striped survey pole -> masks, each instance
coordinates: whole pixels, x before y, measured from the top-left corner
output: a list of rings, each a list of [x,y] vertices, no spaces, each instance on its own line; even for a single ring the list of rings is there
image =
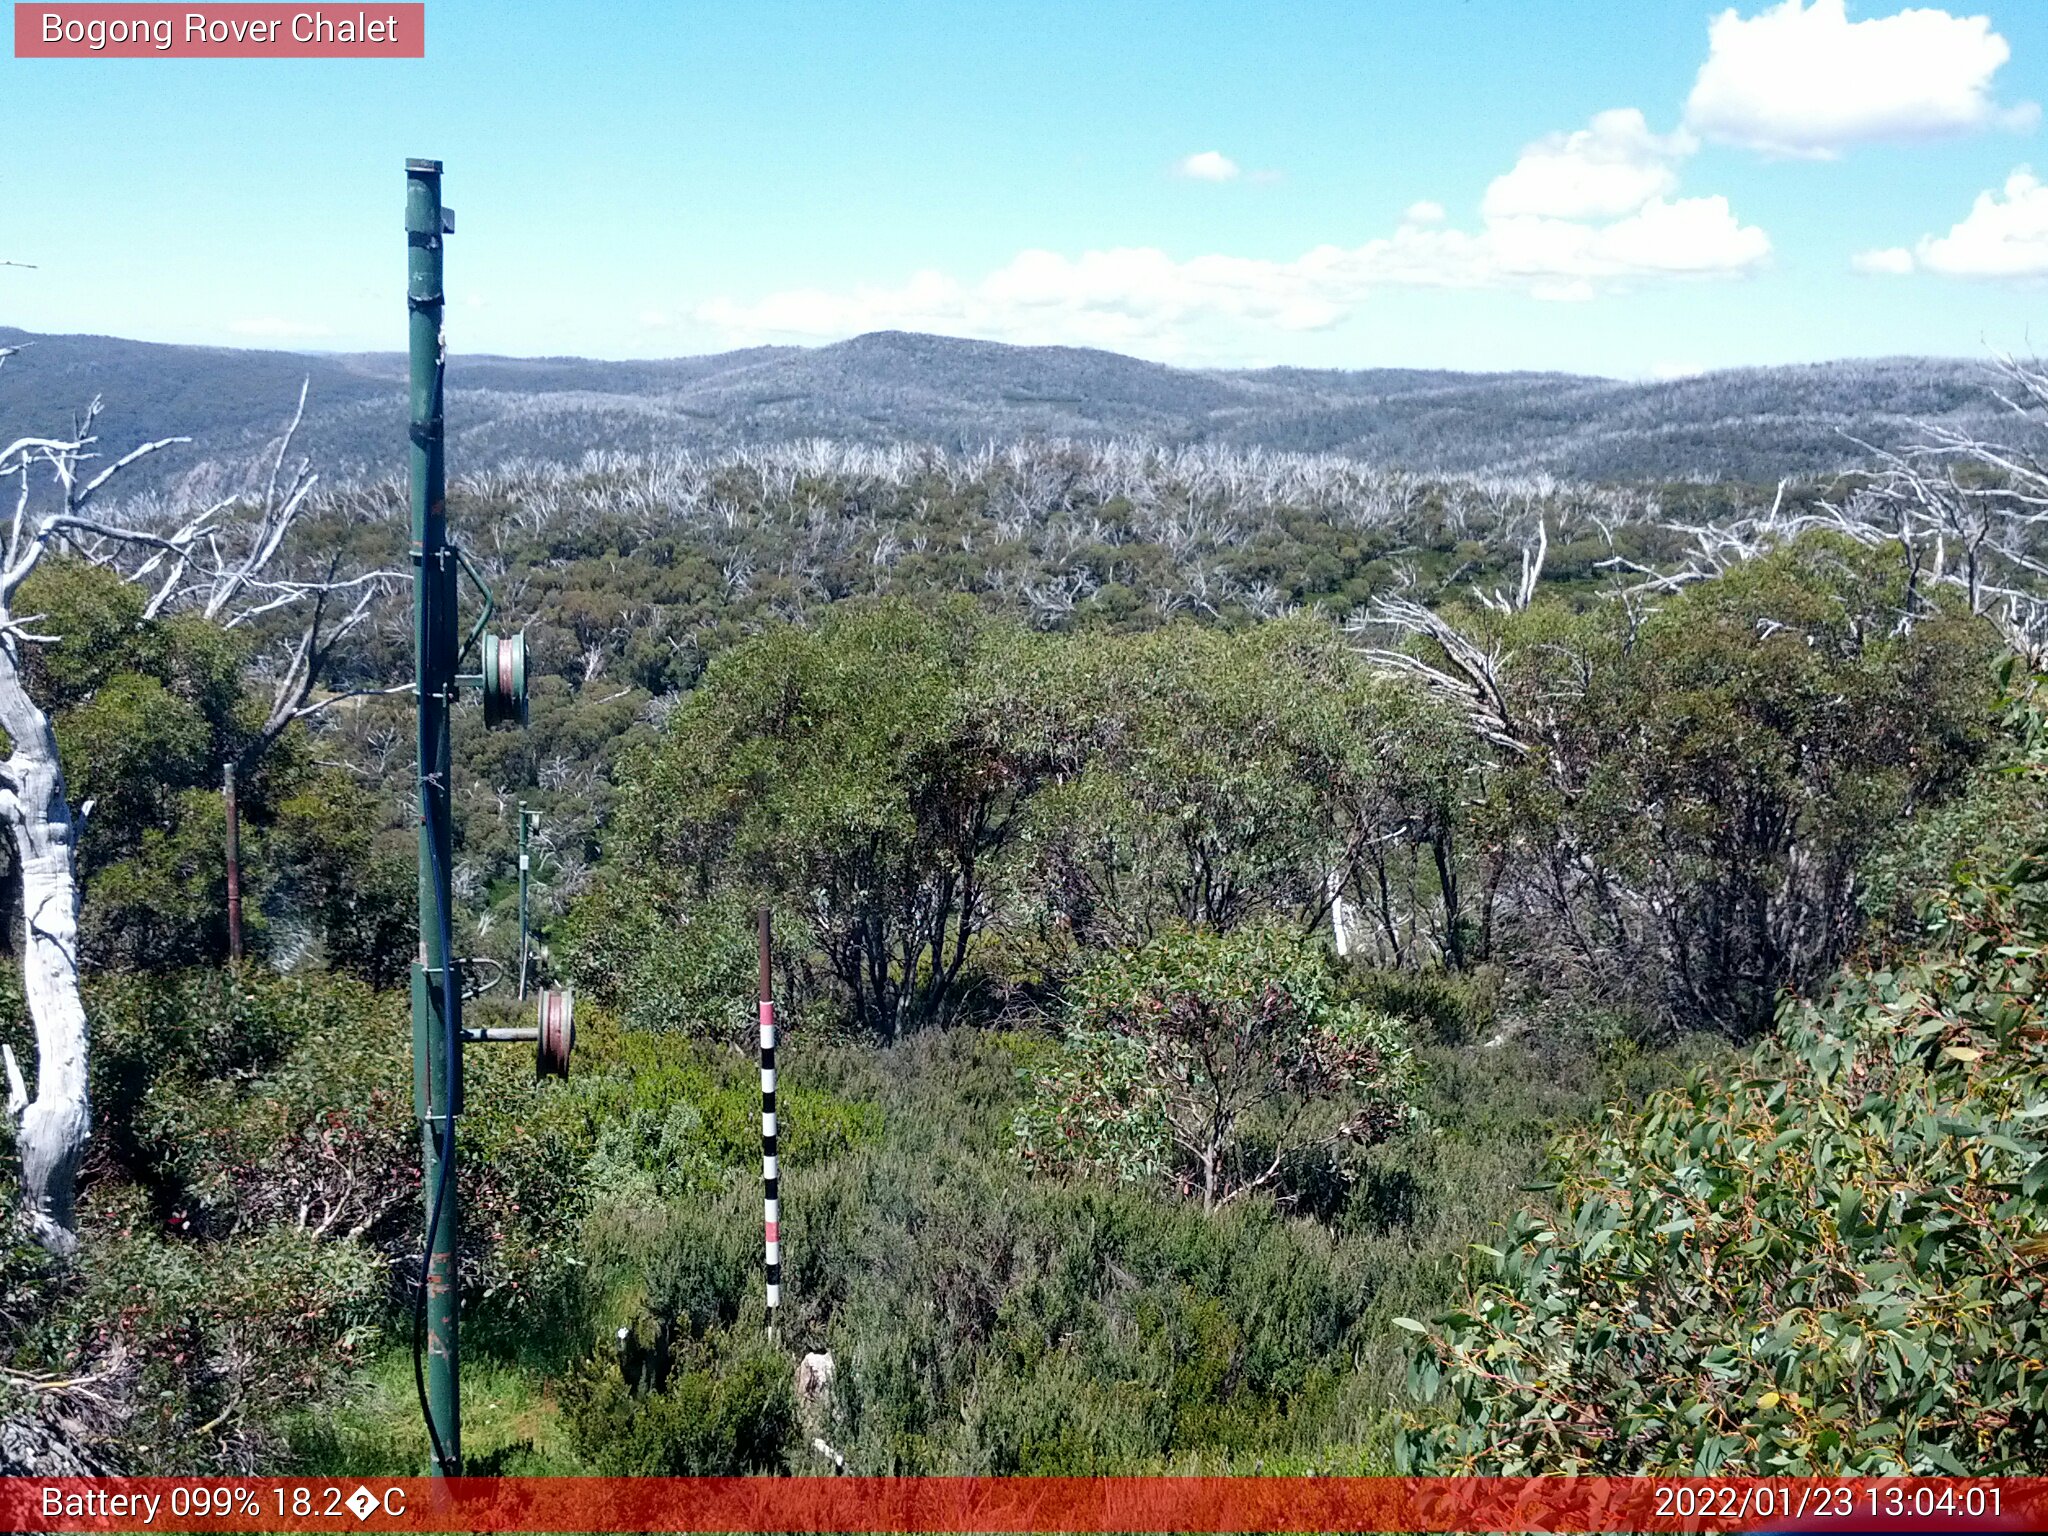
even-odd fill
[[[771,922],[769,910],[763,907],[758,914],[760,1071],[762,1095],[762,1163],[764,1200],[765,1290],[768,1329],[772,1335],[776,1327],[780,1297],[779,1188],[776,1099],[776,1031],[771,968]]]

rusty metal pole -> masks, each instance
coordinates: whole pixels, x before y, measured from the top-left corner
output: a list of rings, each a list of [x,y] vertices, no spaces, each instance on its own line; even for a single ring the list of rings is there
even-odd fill
[[[239,813],[235,769],[231,762],[224,766],[223,792],[224,798],[228,936],[231,962],[238,965],[243,958],[242,906],[239,852]]]

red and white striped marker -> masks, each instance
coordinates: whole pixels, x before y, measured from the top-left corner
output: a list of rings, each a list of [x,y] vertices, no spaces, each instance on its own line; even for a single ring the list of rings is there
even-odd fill
[[[770,957],[770,913],[764,907],[759,914],[759,1039],[762,1100],[762,1163],[764,1198],[765,1292],[769,1330],[775,1329],[780,1299],[779,1183],[776,1099],[776,1029]]]

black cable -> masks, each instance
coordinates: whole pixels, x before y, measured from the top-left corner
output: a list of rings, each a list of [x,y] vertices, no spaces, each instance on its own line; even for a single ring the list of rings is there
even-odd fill
[[[412,1352],[418,1398],[436,1466],[451,1476],[450,1459],[440,1434],[426,1386],[424,1368],[427,1299],[433,1259],[433,1244],[453,1177],[453,1107],[458,1043],[456,1036],[451,927],[443,893],[445,884],[439,860],[438,833],[430,824],[428,841],[435,861],[434,874],[442,963],[442,1015],[444,1026],[444,1101],[442,1105],[442,1150],[433,1201],[425,1231],[419,1288],[416,1295]],[[423,792],[423,804],[431,807],[431,799]],[[451,1268],[455,1267],[457,1257],[451,1253]],[[451,1273],[450,1284],[458,1278]]]
[[[450,1460],[438,1428],[427,1391],[424,1372],[426,1305],[433,1255],[433,1242],[454,1174],[453,1139],[454,1098],[458,1046],[451,925],[445,897],[445,875],[440,861],[439,830],[433,824],[432,798],[422,788],[422,803],[428,820],[442,964],[441,986],[444,1033],[444,1101],[442,1106],[443,1145],[436,1185],[423,1243],[421,1276],[415,1304],[413,1351],[416,1390],[437,1466],[447,1473]],[[431,1091],[431,1066],[427,1079]],[[431,1102],[428,1120],[433,1118]]]

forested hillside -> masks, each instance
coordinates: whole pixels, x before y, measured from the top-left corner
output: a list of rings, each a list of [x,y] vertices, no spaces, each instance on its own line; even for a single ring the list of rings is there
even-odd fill
[[[951,450],[1060,438],[1342,454],[1384,468],[1423,472],[1548,473],[1564,478],[1646,481],[1704,477],[1768,482],[1870,463],[1869,445],[1893,445],[1923,420],[1981,432],[1999,423],[1984,363],[1911,357],[1718,372],[1654,383],[1535,373],[1464,374],[1429,370],[1184,370],[1090,349],[1004,345],[890,331],[818,348],[756,348],[702,357],[642,362],[452,356],[447,431],[456,462],[479,467],[526,461],[573,462],[587,452],[709,450],[813,438],[870,446],[920,442]],[[154,466],[161,476],[187,475],[200,494],[276,431],[279,403],[310,377],[312,404],[303,438],[329,477],[383,479],[403,434],[402,356],[308,354],[154,345],[93,336],[31,336],[0,326],[0,345],[33,343],[35,366],[0,371],[0,417],[60,423],[93,391],[105,392],[137,439],[188,433],[197,445]]]
[[[821,1440],[855,1473],[2023,1468],[2045,1438],[2034,1334],[2048,1164],[2038,1143],[2039,647],[2035,460],[1900,431],[1864,474],[1688,480],[1668,455],[1652,484],[1393,469],[1345,455],[1123,442],[946,448],[821,442],[592,454],[471,467],[452,488],[448,516],[532,656],[529,728],[493,733],[472,700],[456,718],[456,948],[479,983],[516,956],[517,807],[534,808],[542,977],[577,989],[580,1045],[568,1080],[535,1083],[526,1051],[468,1052],[462,1272],[469,1467],[476,1472],[825,1472]],[[49,551],[11,593],[5,652],[48,721],[74,803],[93,1120],[70,1252],[18,1231],[0,1263],[0,1456],[8,1467],[413,1472],[424,1462],[411,1359],[422,1197],[407,1023],[417,832],[403,498],[389,482],[309,487],[288,468],[317,432],[232,474],[255,489],[208,512],[163,483],[80,524],[39,459],[25,465]],[[774,912],[781,1044],[783,1328],[764,1333],[753,935],[758,908]],[[242,800],[246,958],[227,955],[220,780],[232,762]],[[262,575],[174,600],[208,548],[261,551]],[[28,1065],[38,1046],[11,976],[0,1037]],[[1218,376],[1204,387],[1347,390],[1345,381]],[[835,1359],[830,1395],[797,1393],[798,1357]],[[534,392],[576,377],[568,364],[523,364]],[[503,985],[469,1005],[482,1022],[511,1019]],[[1797,1286],[1812,1326],[1778,1321]]]

